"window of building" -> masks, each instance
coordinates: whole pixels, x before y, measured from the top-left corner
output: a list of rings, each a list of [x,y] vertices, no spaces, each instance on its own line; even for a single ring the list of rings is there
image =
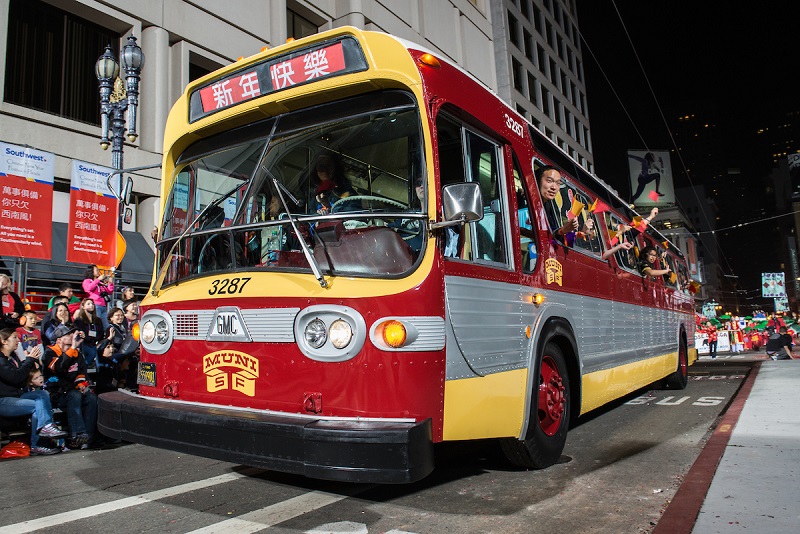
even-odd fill
[[[4,97],[6,102],[92,124],[99,124],[99,99],[94,64],[108,43],[112,46],[114,56],[118,57],[120,34],[38,0],[10,0],[8,14],[8,29]]]
[[[559,58],[563,61],[565,58],[565,47],[563,39],[561,35],[557,35],[557,50]]]
[[[523,15],[526,19],[530,20],[530,4],[531,0],[520,0],[520,10]]]
[[[539,107],[536,86],[536,81],[534,76],[530,73],[527,74],[528,88],[528,96],[529,100],[534,106]]]
[[[507,13],[508,19],[509,40],[519,49],[520,49],[518,24],[516,19],[509,10]]]
[[[523,29],[523,36],[524,52],[526,57],[533,63],[534,61],[533,49],[535,45],[534,46],[532,35],[526,30],[528,29]]]
[[[295,12],[291,10],[287,10],[287,37],[292,37],[298,39],[318,33],[318,28],[314,23]]]
[[[543,112],[548,118],[552,118],[550,112],[550,93],[548,89],[543,85],[541,85],[542,100],[541,104],[541,108]]]
[[[552,24],[547,19],[545,22],[545,37],[548,45],[553,49],[555,49],[554,45]]]
[[[512,57],[512,72],[514,87],[519,92],[524,94],[523,83],[522,66],[519,61]]]
[[[552,58],[548,58],[549,62],[549,78],[552,83],[557,87],[558,81],[558,70],[557,65],[555,60],[551,57]]]
[[[536,4],[532,4],[532,22],[534,23],[534,27],[537,33],[541,35],[542,34],[541,17],[541,12]]]
[[[546,55],[544,50],[541,45],[537,43],[536,45],[537,59],[537,65],[539,69],[543,75],[547,76],[547,66]]]

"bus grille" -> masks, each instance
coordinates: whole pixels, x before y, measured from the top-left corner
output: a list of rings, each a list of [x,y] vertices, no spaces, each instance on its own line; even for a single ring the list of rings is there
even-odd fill
[[[253,342],[291,343],[295,341],[294,330],[294,322],[300,308],[277,308],[275,309],[240,309],[241,316]],[[176,310],[170,312],[174,326],[174,339],[179,340],[205,340],[209,332],[216,310]]]

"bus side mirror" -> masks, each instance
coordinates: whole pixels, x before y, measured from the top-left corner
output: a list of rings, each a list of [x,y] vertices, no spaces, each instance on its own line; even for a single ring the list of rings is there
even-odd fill
[[[133,179],[129,176],[121,193],[120,198],[121,202],[125,205],[129,205],[133,187]]]
[[[483,201],[479,184],[474,182],[461,182],[445,185],[442,189],[442,202],[444,217],[444,222],[432,224],[431,229],[464,224],[480,220],[483,218]]]

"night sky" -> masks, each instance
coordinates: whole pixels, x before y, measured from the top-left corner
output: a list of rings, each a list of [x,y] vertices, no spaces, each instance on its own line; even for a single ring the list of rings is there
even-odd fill
[[[750,168],[748,176],[761,176],[769,172],[768,153],[756,154],[755,130],[798,108],[800,56],[800,2],[759,4],[751,2],[688,1],[577,0],[579,28],[583,38],[582,49],[596,174],[617,188],[623,197],[629,196],[626,149],[673,149],[668,124],[684,113],[697,111],[714,115],[725,144],[725,165],[729,168]],[[762,266],[753,266],[752,232],[765,230],[753,228],[741,235],[742,247],[733,233],[720,241],[727,263],[722,269],[727,272],[761,271]],[[721,217],[720,227],[731,221],[752,220],[752,216],[741,212],[741,193],[717,199]],[[754,195],[762,195],[763,181],[753,180]],[[758,287],[752,273],[748,273],[747,286]],[[678,187],[691,184],[675,183]]]

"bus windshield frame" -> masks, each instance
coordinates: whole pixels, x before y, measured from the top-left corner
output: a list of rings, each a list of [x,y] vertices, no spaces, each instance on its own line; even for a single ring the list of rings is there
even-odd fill
[[[243,271],[269,271],[312,272],[308,257],[303,257],[301,239],[313,253],[313,259],[326,275],[398,278],[411,273],[423,255],[427,232],[427,192],[422,125],[419,110],[412,93],[387,89],[286,114],[198,141],[181,153],[176,162],[169,197],[165,203],[161,239],[157,245],[159,272],[165,272],[162,287],[198,276]]]

